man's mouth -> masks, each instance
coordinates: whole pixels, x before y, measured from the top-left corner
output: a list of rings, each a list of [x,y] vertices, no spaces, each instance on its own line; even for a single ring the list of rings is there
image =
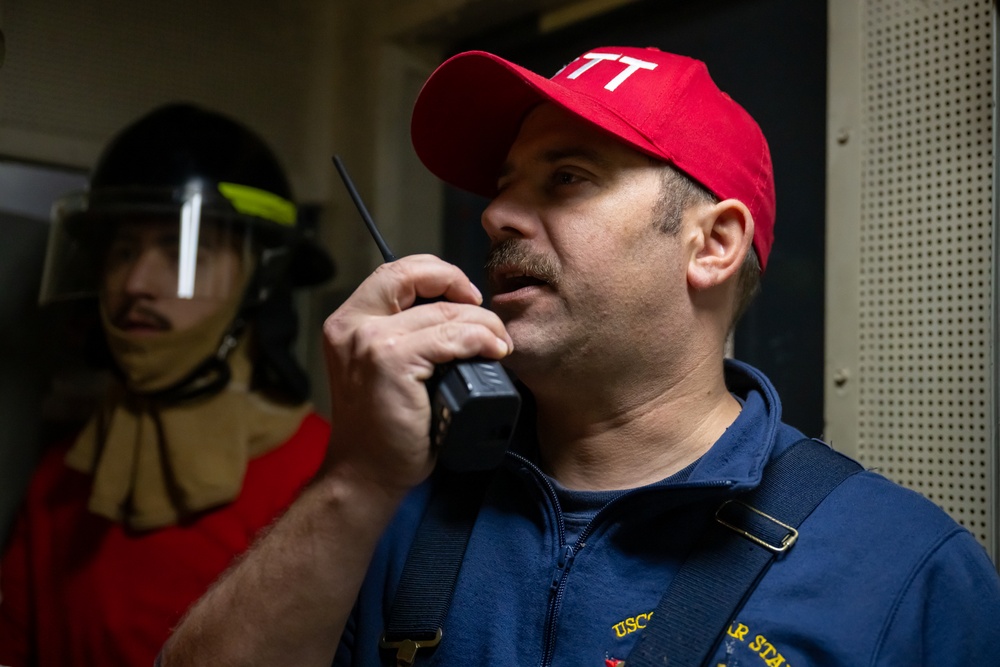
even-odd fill
[[[171,327],[169,320],[155,311],[140,305],[134,305],[124,308],[113,320],[116,327],[124,331],[135,332],[150,332],[169,331]]]
[[[490,273],[490,283],[492,294],[503,294],[512,292],[529,287],[543,287],[550,284],[545,280],[513,267],[507,270],[499,270]]]
[[[558,268],[554,261],[543,255],[532,253],[524,242],[511,239],[497,244],[491,249],[486,265],[491,291],[494,295],[511,293],[522,289],[534,287],[556,287],[558,280]]]

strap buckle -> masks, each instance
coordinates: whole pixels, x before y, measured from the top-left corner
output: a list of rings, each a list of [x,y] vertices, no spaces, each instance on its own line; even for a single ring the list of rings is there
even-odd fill
[[[415,660],[418,649],[434,647],[439,644],[442,636],[442,629],[438,628],[434,637],[426,640],[404,639],[397,641],[388,641],[384,632],[379,642],[380,648],[387,649],[396,649],[396,663],[397,667],[409,667],[413,665]]]
[[[799,534],[796,529],[757,509],[737,499],[731,499],[724,502],[715,513],[715,518],[717,522],[775,554],[782,554],[792,547],[796,541]],[[732,515],[728,519],[723,517],[724,512],[730,515],[738,511],[735,506],[740,506],[785,530],[785,535],[778,540],[778,535],[769,535],[759,536],[736,524],[738,522],[747,525],[754,523],[752,516],[745,515],[743,521]],[[774,539],[768,541],[768,536]]]

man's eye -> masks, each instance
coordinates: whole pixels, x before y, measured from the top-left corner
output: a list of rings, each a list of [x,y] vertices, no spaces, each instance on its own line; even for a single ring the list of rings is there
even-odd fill
[[[114,244],[110,246],[108,253],[108,260],[114,263],[126,263],[133,260],[137,255],[136,249],[133,246],[124,244]]]
[[[567,185],[571,185],[579,182],[583,179],[578,175],[574,173],[566,171],[558,171],[553,176],[553,183],[558,186]]]

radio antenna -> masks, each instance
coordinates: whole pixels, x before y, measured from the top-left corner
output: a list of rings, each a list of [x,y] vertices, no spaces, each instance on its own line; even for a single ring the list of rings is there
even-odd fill
[[[385,262],[391,262],[397,259],[391,251],[381,235],[347,172],[343,163],[338,155],[334,155],[332,159],[334,164],[344,183],[352,199],[381,253]]]

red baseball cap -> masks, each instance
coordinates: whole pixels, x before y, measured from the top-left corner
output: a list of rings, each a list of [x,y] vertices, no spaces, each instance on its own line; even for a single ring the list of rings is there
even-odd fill
[[[540,102],[553,103],[644,153],[674,165],[721,199],[737,198],[749,208],[755,223],[754,246],[763,269],[773,242],[775,195],[770,150],[759,126],[747,112],[714,84],[704,62],[652,48],[600,47],[583,54],[548,79],[490,53],[475,50],[455,55],[439,66],[423,86],[414,107],[410,132],[417,154],[429,170],[450,185],[487,197],[495,196],[497,177],[526,114]]]

